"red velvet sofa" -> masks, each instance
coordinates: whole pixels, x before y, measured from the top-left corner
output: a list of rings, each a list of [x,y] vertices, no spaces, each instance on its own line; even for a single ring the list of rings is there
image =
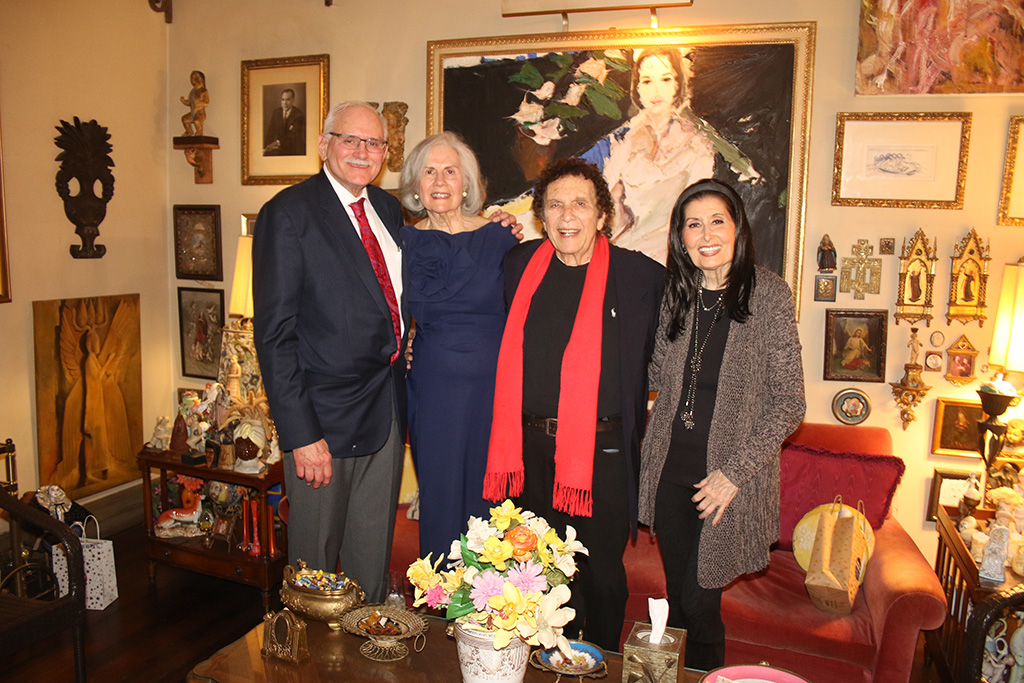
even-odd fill
[[[804,423],[784,445],[781,462],[780,541],[772,552],[768,569],[736,580],[723,592],[722,609],[727,635],[726,664],[765,662],[796,673],[815,683],[907,683],[920,630],[939,628],[946,614],[946,599],[933,569],[898,521],[889,515],[889,507],[904,470],[903,461],[893,456],[891,435],[885,428]],[[793,527],[812,508],[831,501],[838,492],[851,506],[863,499],[875,533],[875,548],[851,615],[833,615],[818,610],[812,604],[803,585],[805,575],[791,551]],[[647,598],[664,596],[664,579],[655,542],[643,528],[636,544],[628,546],[625,556],[630,590],[626,619],[647,621]],[[633,622],[628,621],[623,632],[627,633]]]

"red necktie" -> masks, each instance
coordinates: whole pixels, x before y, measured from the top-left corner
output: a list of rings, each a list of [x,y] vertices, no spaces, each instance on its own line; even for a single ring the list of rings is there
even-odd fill
[[[376,276],[387,301],[390,312],[396,339],[396,349],[391,358],[392,364],[397,358],[401,344],[401,329],[398,304],[396,296],[383,254],[378,241],[371,229],[363,205],[366,198],[362,198],[350,205],[356,218],[360,231],[360,236],[367,253]]]

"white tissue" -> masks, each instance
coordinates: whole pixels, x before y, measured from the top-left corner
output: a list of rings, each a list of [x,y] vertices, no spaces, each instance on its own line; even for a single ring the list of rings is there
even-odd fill
[[[652,628],[650,638],[651,644],[660,644],[666,629],[667,620],[669,609],[667,600],[663,599],[659,599],[649,598],[649,615]]]

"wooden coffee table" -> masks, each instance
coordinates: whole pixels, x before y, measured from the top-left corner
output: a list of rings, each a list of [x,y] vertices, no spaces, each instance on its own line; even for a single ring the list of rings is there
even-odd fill
[[[424,650],[412,653],[397,662],[380,663],[367,659],[358,651],[363,639],[343,631],[331,631],[324,623],[308,620],[307,632],[310,657],[297,666],[275,658],[261,656],[263,625],[259,624],[243,637],[214,654],[211,658],[196,665],[187,677],[188,683],[279,683],[293,683],[297,681],[395,682],[412,681],[419,683],[455,683],[461,680],[455,641],[445,634],[447,621],[430,616]],[[617,653],[607,653],[608,675],[603,681],[617,683],[622,680],[622,656]],[[555,674],[537,669],[530,665],[524,683],[553,683]],[[680,682],[699,683],[702,672],[684,670]],[[412,641],[406,641],[412,650]]]

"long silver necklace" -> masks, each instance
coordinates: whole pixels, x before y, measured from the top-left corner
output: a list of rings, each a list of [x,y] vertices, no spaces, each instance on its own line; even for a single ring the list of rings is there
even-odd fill
[[[680,416],[686,429],[690,430],[694,429],[695,423],[693,416],[697,384],[697,376],[701,370],[703,354],[715,324],[719,318],[722,310],[721,303],[724,292],[720,293],[714,304],[709,307],[705,306],[703,300],[703,274],[701,274],[695,299],[694,312],[693,351],[690,361],[690,374],[687,398]],[[701,309],[707,312],[714,310],[714,315],[702,342],[699,342],[699,319],[698,302]]]

